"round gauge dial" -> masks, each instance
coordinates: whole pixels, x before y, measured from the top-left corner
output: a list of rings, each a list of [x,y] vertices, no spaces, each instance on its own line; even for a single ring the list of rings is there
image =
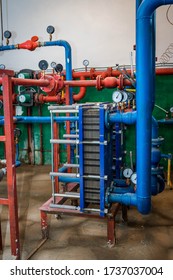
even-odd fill
[[[5,69],[5,65],[4,64],[0,64],[0,69]]]
[[[7,29],[4,33],[4,37],[7,39],[10,39],[12,35],[10,31],[8,30]]]
[[[170,110],[171,113],[173,113],[173,107],[171,107]]]
[[[38,65],[41,70],[46,70],[48,67],[48,62],[45,60],[41,60]]]
[[[122,101],[122,97],[123,97],[121,92],[119,91],[114,91],[112,95],[112,100],[116,103],[118,103]]]
[[[47,32],[50,34],[53,34],[55,32],[55,28],[53,26],[49,25],[47,28]]]
[[[89,61],[86,59],[84,61],[83,59],[83,64],[86,68],[89,64]]]
[[[132,101],[134,98],[134,94],[132,92],[128,92],[127,94],[128,96],[128,100]]]
[[[55,68],[57,64],[56,62],[51,62],[50,66],[53,68]]]
[[[125,170],[124,168],[123,175],[125,178],[130,178],[133,173],[132,169],[128,168],[126,168]]]
[[[58,72],[62,72],[63,70],[63,68],[62,63],[61,65],[60,63],[55,66],[55,71]]]
[[[126,102],[128,98],[128,95],[126,91],[123,91],[122,93],[123,99],[122,97],[122,102]]]
[[[136,185],[137,183],[137,173],[135,172],[131,175],[131,179],[130,177],[132,183]]]

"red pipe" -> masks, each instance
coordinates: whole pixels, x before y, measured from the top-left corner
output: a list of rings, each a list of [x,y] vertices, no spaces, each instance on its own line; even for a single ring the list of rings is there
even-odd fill
[[[76,102],[82,99],[82,97],[83,99],[86,93],[86,87],[81,87],[79,93],[78,94],[74,94],[73,97],[74,102]],[[80,78],[81,80],[85,80],[85,79],[82,75]]]
[[[108,77],[104,79],[103,80],[101,76],[97,76],[96,80],[88,80],[82,81],[84,80],[70,81],[64,81],[64,85],[67,85],[73,87],[77,86],[80,87],[95,87],[99,90],[103,89],[104,87],[109,88],[113,88],[118,87],[122,89],[125,86],[129,86],[131,85],[131,81],[127,80],[129,79],[124,79],[122,75],[120,75],[119,78],[112,77]]]
[[[98,75],[101,75],[103,78],[112,76],[114,77],[118,77],[121,73],[120,71],[116,70],[114,70],[110,67],[105,70],[101,71],[97,70],[94,69],[96,68],[91,68],[90,71],[87,71],[75,72],[74,69],[72,75],[73,79],[79,79],[82,75],[85,78],[95,79]],[[156,75],[173,75],[173,68],[156,68]],[[130,76],[131,73],[131,70],[127,70],[127,72]]]

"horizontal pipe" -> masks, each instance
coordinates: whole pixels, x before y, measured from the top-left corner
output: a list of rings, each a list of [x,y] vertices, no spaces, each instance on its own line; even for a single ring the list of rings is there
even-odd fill
[[[158,120],[158,123],[161,124],[173,124],[173,118],[169,119],[164,119]]]
[[[92,68],[88,71],[74,71],[73,69],[72,75],[73,79],[81,79],[79,78],[84,77],[85,80],[87,78],[92,79],[96,79],[97,76],[100,75],[104,78],[107,77],[117,77],[122,73],[118,70],[114,70],[111,68],[106,69],[101,71],[94,69],[96,68]],[[164,68],[159,67],[155,69],[155,70],[156,75],[173,75],[173,68],[169,68],[163,67]],[[128,69],[126,70],[129,75],[131,74],[131,70]]]
[[[75,178],[79,178],[79,174],[75,173],[70,173],[56,172],[50,172],[50,176],[59,176],[64,177]]]
[[[110,113],[108,116],[108,124],[109,122],[112,123],[121,123],[131,125],[136,123],[136,118],[137,114],[136,111],[132,111],[134,112],[128,112],[124,113],[118,112],[114,113]]]
[[[111,203],[121,203],[126,205],[130,205],[137,206],[137,199],[136,194],[131,193],[119,194],[110,193],[108,196],[108,202]]]
[[[45,87],[50,85],[50,81],[45,78],[46,79],[35,80],[37,79],[30,79],[16,78],[12,77],[11,80],[14,85],[18,85],[31,86],[38,86]],[[0,84],[2,84],[2,77],[0,77]]]
[[[49,123],[51,122],[51,118],[49,117],[30,116],[14,116],[13,119],[14,123]],[[58,123],[64,122],[67,121],[77,121],[79,120],[78,117],[68,116],[69,117],[64,116],[62,117],[54,117],[54,121]],[[4,117],[2,116],[0,116],[0,125],[4,125]]]

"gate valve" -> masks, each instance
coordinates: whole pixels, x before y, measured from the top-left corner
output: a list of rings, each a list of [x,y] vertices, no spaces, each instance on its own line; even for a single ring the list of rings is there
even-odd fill
[[[35,50],[37,47],[40,47],[40,43],[38,41],[39,37],[38,39],[38,36],[34,36],[30,39],[32,40],[28,40],[20,44],[18,44],[18,49],[27,49],[31,51]]]

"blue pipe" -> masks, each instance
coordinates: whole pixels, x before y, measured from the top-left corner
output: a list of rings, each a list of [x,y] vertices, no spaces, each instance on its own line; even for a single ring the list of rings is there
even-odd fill
[[[137,84],[137,91],[136,95],[137,105],[137,135],[136,139],[137,143],[136,148],[137,146],[137,175],[138,173],[137,182],[137,203],[138,211],[143,214],[149,214],[151,207],[151,124],[153,104],[154,94],[154,84],[153,71],[154,59],[153,28],[153,13],[159,6],[169,4],[173,4],[173,0],[143,0],[138,9],[137,16],[137,27],[136,40],[137,44],[136,53],[137,63],[136,61]]]
[[[164,119],[158,120],[158,123],[165,124],[173,124],[173,118],[169,119]]]
[[[129,187],[114,187],[113,189],[113,193],[118,194],[133,193],[134,193],[134,188],[131,186],[127,186]]]
[[[49,117],[30,116],[14,116],[14,119],[16,119],[17,123],[49,123],[51,122],[51,118]],[[64,116],[60,117],[54,117],[54,121],[55,121],[59,123],[64,122],[69,120],[70,121],[78,121],[79,119],[78,117],[72,116]],[[2,116],[0,116],[0,125],[3,125],[4,123],[4,117]]]
[[[0,46],[0,51],[12,50],[17,49],[17,45],[9,45],[5,46]]]
[[[59,40],[55,41],[48,41],[43,43],[44,45],[42,46],[63,46],[65,49],[65,54],[66,70],[66,80],[72,80],[72,61],[71,48],[70,44],[66,41],[62,40]],[[70,104],[72,104],[73,103],[72,88],[69,88],[70,96]]]
[[[135,124],[136,122],[136,115],[137,115],[136,111],[131,112],[123,113],[118,112],[114,113],[110,113],[107,117],[107,118],[106,122],[114,123],[118,122],[116,123],[123,123],[128,125]]]

